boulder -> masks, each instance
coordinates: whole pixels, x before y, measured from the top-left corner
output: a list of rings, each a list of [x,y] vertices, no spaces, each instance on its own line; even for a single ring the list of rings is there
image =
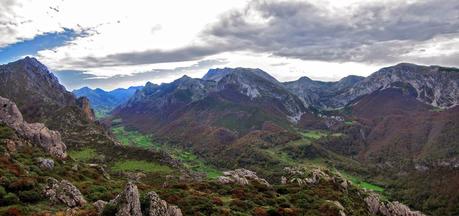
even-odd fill
[[[123,191],[112,200],[108,203],[112,206],[116,206],[117,211],[116,216],[142,216],[140,200],[140,197],[137,186],[133,183],[129,182],[125,187]]]
[[[33,143],[38,145],[51,155],[57,158],[62,159],[67,158],[66,149],[66,145],[62,142],[60,133],[56,131],[50,130],[43,124],[39,123],[34,123],[30,124],[24,121],[23,117],[16,104],[5,98],[0,97],[0,123],[3,123],[15,130],[19,135],[24,137],[28,139]]]
[[[45,158],[39,158],[37,159],[38,163],[38,166],[43,170],[53,170],[54,166],[54,160]]]
[[[270,187],[272,186],[264,179],[258,177],[255,172],[245,169],[237,169],[232,171],[227,171],[223,173],[223,176],[220,176],[217,180],[219,183],[224,184],[228,184],[233,183],[241,185],[247,185],[252,182],[256,182],[263,185]]]
[[[72,208],[75,207],[80,207],[87,203],[80,191],[72,184],[66,180],[59,181],[53,178],[50,178],[44,190],[44,194],[52,201],[56,203],[62,203]]]
[[[149,192],[147,195],[149,202],[148,212],[148,216],[181,216],[183,215],[181,211],[178,207],[173,205],[169,205],[166,201],[162,200],[155,192]]]
[[[291,183],[295,183],[299,185],[304,185],[308,184],[310,185],[319,183],[321,180],[328,181],[333,180],[333,178],[329,175],[320,169],[316,168],[310,171],[306,172],[306,171],[299,168],[285,167],[284,170],[284,176],[281,177],[281,183],[284,184]]]
[[[96,209],[96,210],[100,216],[102,214],[104,209],[107,204],[107,202],[102,200],[99,200],[95,202],[94,201],[93,205]]]

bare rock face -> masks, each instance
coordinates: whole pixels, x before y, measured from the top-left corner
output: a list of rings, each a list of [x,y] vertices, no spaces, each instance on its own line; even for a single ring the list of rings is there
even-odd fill
[[[44,194],[49,197],[51,201],[58,203],[62,203],[72,208],[75,207],[80,207],[87,203],[80,191],[72,184],[66,180],[59,181],[53,178],[50,178],[47,185],[44,190]]]
[[[114,199],[107,203],[101,200],[98,201],[93,204],[98,210],[99,213],[102,213],[104,208],[107,204],[116,208],[117,209],[116,216],[142,216],[141,206],[140,201],[140,197],[137,186],[134,183],[130,182],[125,186],[125,189]],[[147,196],[149,204],[145,212],[149,216],[181,216],[183,215],[181,211],[178,207],[173,205],[169,205],[166,201],[162,200],[155,192],[149,192]]]
[[[150,192],[147,194],[149,201],[149,203],[148,216],[181,216],[183,215],[181,211],[178,207],[173,205],[169,205],[166,201],[161,199],[155,192]]]
[[[52,170],[54,167],[54,160],[46,158],[39,158],[37,159],[39,167],[44,170]]]
[[[116,206],[118,211],[117,210],[116,216],[142,216],[140,200],[140,197],[137,186],[133,183],[129,182],[121,193],[108,203],[111,204],[109,205]]]
[[[223,172],[224,176],[221,176],[216,180],[222,184],[228,184],[233,183],[241,185],[248,185],[252,181],[256,182],[260,184],[265,185],[269,187],[271,186],[265,179],[261,178],[258,177],[255,172],[245,169],[241,168],[243,169],[238,169],[231,171]]]
[[[57,158],[62,159],[67,158],[66,149],[66,145],[62,142],[61,138],[60,133],[56,131],[50,130],[43,124],[39,123],[34,123],[30,124],[24,121],[23,117],[16,104],[5,98],[0,97],[0,123],[3,123],[15,130],[18,134],[28,139],[33,143],[37,144],[41,147],[51,155]]]
[[[315,184],[319,183],[321,180],[328,181],[332,180],[334,181],[338,181],[336,177],[332,177],[320,169],[317,168],[309,171],[298,169],[300,168],[285,167],[284,170],[284,176],[281,177],[281,182],[282,184],[293,183],[297,183],[298,185]],[[347,181],[345,185],[347,188]]]
[[[425,215],[418,211],[413,211],[407,206],[401,203],[394,201],[396,202],[389,202],[385,203],[381,201],[378,195],[374,193],[370,193],[368,197],[364,199],[366,200],[365,201],[371,214],[375,215],[392,216],[425,216]]]
[[[86,97],[81,97],[76,100],[77,104],[81,109],[83,112],[85,116],[88,120],[93,121],[96,119],[95,116],[94,110],[90,107],[90,102],[88,98]]]
[[[95,202],[94,201],[93,205],[96,209],[96,210],[100,216],[102,214],[104,209],[107,204],[107,202],[102,200],[99,200]]]

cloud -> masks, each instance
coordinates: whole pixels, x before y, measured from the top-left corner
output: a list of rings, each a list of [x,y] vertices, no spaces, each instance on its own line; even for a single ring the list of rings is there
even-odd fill
[[[115,54],[108,55],[104,57],[86,57],[82,59],[73,60],[69,59],[64,61],[71,67],[71,66],[87,68],[98,67],[108,67],[132,65],[155,64],[159,63],[178,62],[191,61],[203,59],[205,57],[232,49],[227,47],[214,45],[215,46],[191,46],[173,50],[149,50],[141,52],[134,52]]]
[[[199,43],[190,43],[177,48],[169,49],[149,49],[138,51],[119,52],[105,55],[85,56],[78,58],[72,57],[60,60],[70,67],[85,68],[122,66],[199,60],[205,57],[225,52],[242,51],[250,51],[256,53],[269,53],[275,56],[305,60],[343,62],[362,62],[372,64],[383,64],[404,61],[414,61],[428,64],[435,63],[446,63],[440,59],[454,59],[443,54],[436,56],[418,58],[414,55],[419,44],[436,44],[439,38],[451,37],[444,40],[458,38],[459,28],[459,0],[391,1],[361,2],[358,4],[336,8],[322,2],[312,1],[287,1],[253,0],[244,8],[231,10],[220,17],[217,22],[207,25],[197,37]]]
[[[61,32],[46,33],[41,35],[36,36],[32,39],[19,42],[9,45],[0,49],[0,63],[7,63],[15,60],[23,56],[32,55],[36,55],[38,51],[45,49],[53,50],[53,48],[62,46],[68,43],[73,40],[77,37],[83,37],[88,34],[83,31],[78,34],[75,30],[69,29],[63,29],[63,31]]]
[[[210,59],[208,60],[203,60],[189,66],[183,67],[178,67],[171,69],[155,69],[148,71],[135,73],[128,75],[117,75],[109,77],[100,77],[96,75],[85,72],[86,71],[70,70],[56,71],[55,75],[59,78],[60,82],[70,90],[80,88],[85,86],[109,89],[117,88],[122,86],[126,87],[134,85],[142,85],[149,81],[161,80],[165,77],[170,77],[169,81],[172,80],[191,71],[204,70],[217,65],[221,65],[226,63],[226,61],[221,59]]]
[[[208,35],[233,46],[242,47],[257,52],[269,52],[273,55],[308,60],[334,61],[341,62],[351,61],[356,62],[387,62],[402,61],[401,57],[411,52],[418,43],[430,42],[435,43],[435,39],[440,36],[447,35],[458,37],[453,33],[459,33],[459,2],[455,0],[397,1],[383,1],[371,3],[361,3],[357,6],[333,9],[306,1],[268,1],[254,0],[245,9],[232,11],[223,16],[220,21],[208,28],[202,35]]]

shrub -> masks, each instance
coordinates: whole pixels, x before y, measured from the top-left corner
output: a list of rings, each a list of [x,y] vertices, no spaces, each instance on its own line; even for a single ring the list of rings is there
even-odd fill
[[[4,195],[8,194],[7,193],[4,187],[2,186],[0,186],[0,197],[1,199]]]
[[[118,206],[108,203],[104,208],[102,214],[100,215],[105,216],[112,216],[116,214],[118,210]]]
[[[32,203],[37,202],[43,199],[43,197],[41,193],[39,191],[35,190],[29,190],[27,191],[22,191],[18,192],[19,198],[22,202],[27,202]]]
[[[112,193],[103,186],[95,185],[97,186],[91,186],[89,189],[89,193],[87,196],[87,197],[90,201],[103,200],[110,200],[112,197]]]
[[[7,139],[13,136],[14,133],[12,129],[8,127],[3,124],[0,124],[0,140],[5,139]]]
[[[4,195],[0,203],[3,203],[5,205],[9,205],[18,204],[20,201],[18,197],[17,198],[16,194],[12,193],[6,193],[8,194]]]

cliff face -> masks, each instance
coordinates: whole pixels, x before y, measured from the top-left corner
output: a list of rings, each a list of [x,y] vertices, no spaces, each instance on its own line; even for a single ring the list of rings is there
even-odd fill
[[[30,124],[24,121],[23,117],[21,113],[15,104],[6,98],[0,97],[0,122],[15,130],[19,135],[29,139],[32,143],[37,144],[47,152],[51,155],[57,158],[62,159],[67,157],[66,149],[66,145],[62,142],[61,138],[60,133],[56,131],[50,130],[43,124],[39,123],[34,123]]]
[[[95,121],[95,114],[93,109],[91,108],[90,103],[88,98],[84,97],[81,97],[76,100],[77,104],[81,109],[84,115],[87,119],[91,121]]]
[[[450,108],[459,104],[459,71],[458,69],[435,66],[423,66],[405,63],[403,63],[393,66],[384,68],[365,78],[353,76],[347,77],[337,82],[327,82],[313,81],[307,78],[302,78],[296,81],[283,83],[289,90],[300,97],[306,104],[322,109],[334,109],[343,107],[362,96],[370,94],[376,91],[392,88],[397,88],[408,89],[417,100],[429,105],[441,108]]]

